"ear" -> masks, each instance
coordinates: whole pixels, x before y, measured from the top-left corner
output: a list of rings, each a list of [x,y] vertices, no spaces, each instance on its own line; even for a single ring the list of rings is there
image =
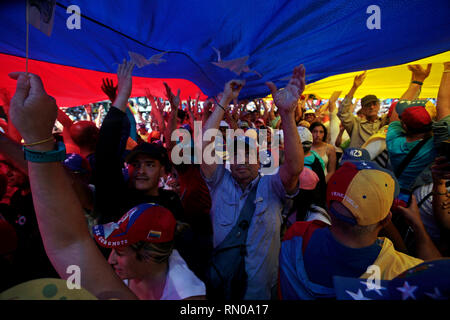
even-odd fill
[[[391,221],[392,217],[392,212],[390,211],[388,215],[381,221],[379,223],[382,228],[383,228]]]
[[[400,120],[402,128],[407,132],[408,132],[408,128],[407,127],[404,123],[404,122]]]

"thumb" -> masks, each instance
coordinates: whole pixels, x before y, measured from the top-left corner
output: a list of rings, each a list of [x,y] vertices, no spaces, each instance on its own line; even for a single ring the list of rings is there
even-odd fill
[[[272,94],[272,95],[276,93],[277,89],[276,85],[272,82],[266,82],[265,84],[267,85],[270,90]]]
[[[17,80],[16,89],[13,99],[17,104],[23,105],[26,98],[28,97],[30,89],[30,82],[29,78],[25,73],[21,72],[14,72],[9,74],[10,78]]]
[[[411,199],[410,203],[409,208],[415,206],[417,206],[417,200],[414,194],[411,195]]]

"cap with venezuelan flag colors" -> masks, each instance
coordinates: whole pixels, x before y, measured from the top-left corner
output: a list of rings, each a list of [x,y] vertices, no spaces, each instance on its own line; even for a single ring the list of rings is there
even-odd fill
[[[93,232],[95,239],[101,246],[109,248],[115,248],[128,246],[140,241],[144,241],[158,243],[172,241],[174,238],[174,234],[176,226],[176,221],[173,215],[168,209],[153,203],[145,203],[137,206],[129,211],[116,223],[114,222],[102,225],[97,225],[93,227]]]
[[[327,206],[330,208],[331,201],[338,201],[350,211],[353,217],[344,217],[336,212],[331,211],[337,218],[341,218],[353,224],[364,226],[375,224],[384,219],[389,213],[394,199],[399,191],[398,183],[392,172],[382,168],[374,162],[370,161],[346,161],[334,174],[330,179],[327,186],[327,197],[326,195]]]

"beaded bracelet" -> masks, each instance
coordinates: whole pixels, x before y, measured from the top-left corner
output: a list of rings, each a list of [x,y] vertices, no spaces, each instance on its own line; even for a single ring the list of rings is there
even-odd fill
[[[29,143],[25,144],[26,143],[22,144],[27,147],[33,146],[41,144],[54,140],[54,138],[52,135],[50,138],[39,141],[33,143]]]

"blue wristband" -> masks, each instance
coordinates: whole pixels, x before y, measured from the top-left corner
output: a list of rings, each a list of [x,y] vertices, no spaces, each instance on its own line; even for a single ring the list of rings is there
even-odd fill
[[[65,146],[63,142],[58,142],[56,145],[56,150],[53,150],[45,152],[40,152],[31,150],[25,147],[23,147],[24,154],[25,160],[32,162],[44,163],[49,162],[60,162],[65,160],[66,156],[66,150]]]

